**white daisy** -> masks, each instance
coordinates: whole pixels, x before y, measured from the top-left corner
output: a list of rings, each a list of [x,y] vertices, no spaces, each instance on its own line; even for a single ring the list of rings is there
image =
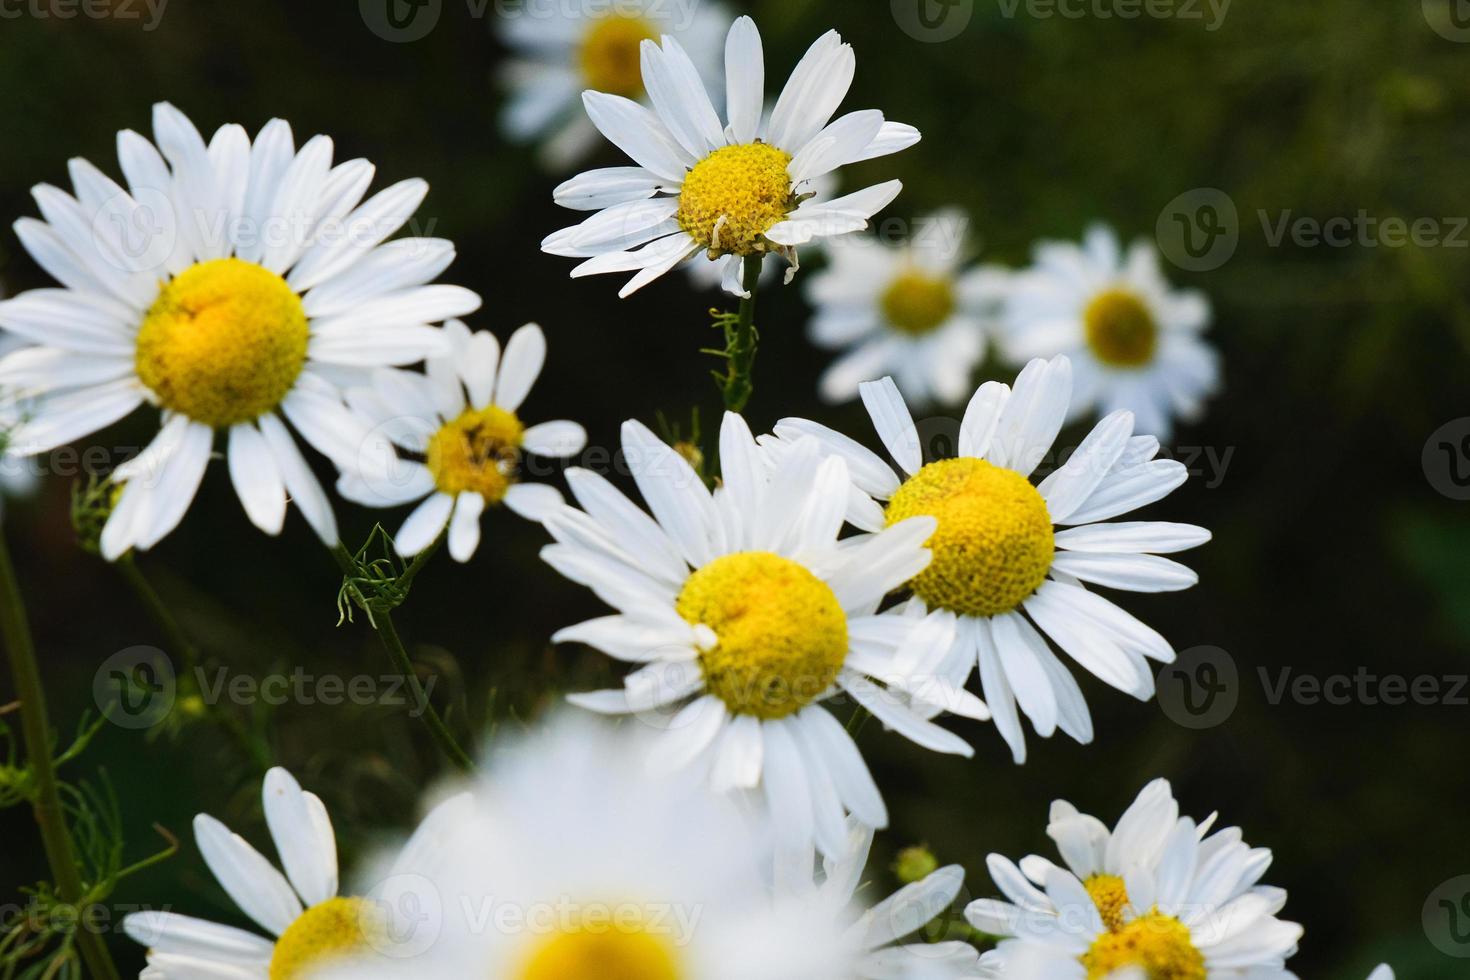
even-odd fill
[[[1393,970],[1388,964],[1381,964],[1372,971],[1367,980],[1395,980],[1395,975]]]
[[[764,68],[760,34],[750,17],[740,17],[728,33],[725,55],[728,125],[723,125],[688,55],[673,38],[642,44],[642,77],[652,100],[653,111],[621,96],[589,91],[582,97],[594,125],[638,165],[585,172],[555,190],[555,200],[567,208],[597,212],[582,223],[550,235],[541,246],[549,253],[588,259],[572,271],[574,277],[600,273],[637,272],[619,294],[625,296],[699,253],[719,263],[726,290],[740,296],[743,258],[778,251],[795,265],[797,246],[862,229],[902,188],[896,179],[829,201],[809,197],[811,181],[846,164],[894,153],[918,141],[917,129],[885,120],[879,110],[860,110],[831,121],[853,78],[856,56],[834,30],[819,39],[798,64],[766,123],[762,123]]]
[[[1005,312],[1005,347],[1015,362],[1067,353],[1074,361],[1075,379],[1074,416],[1096,409],[1100,415],[1124,409],[1134,412],[1138,432],[1168,439],[1175,418],[1188,422],[1202,414],[1204,400],[1216,391],[1219,381],[1218,356],[1201,335],[1211,320],[1208,300],[1196,290],[1173,290],[1163,276],[1153,244],[1139,239],[1124,253],[1115,232],[1100,224],[1089,229],[1081,246],[1051,241],[1036,246],[1033,267],[1017,275]]]
[[[984,899],[971,903],[965,914],[975,928],[1005,938],[986,960],[1008,980],[1090,980],[1102,977],[1146,976],[1158,980],[1291,980],[1283,962],[1295,953],[1302,927],[1276,918],[1287,900],[1284,890],[1258,884],[1271,862],[1270,850],[1246,846],[1237,827],[1209,834],[1214,815],[1199,824],[1181,815],[1167,780],[1157,780],[1145,788],[1111,833],[1100,821],[1061,801],[1053,803],[1048,833],[1056,843],[1066,867],[1033,854],[1016,864],[997,854],[987,858],[992,878],[1009,901]]]
[[[721,45],[732,18],[721,3],[659,0],[622,0],[614,5],[602,0],[534,0],[500,12],[500,37],[513,53],[501,76],[511,95],[500,117],[503,133],[516,142],[540,141],[543,161],[554,170],[569,167],[588,155],[595,146],[597,131],[580,110],[578,97],[583,90],[599,91],[647,102],[640,67],[640,47],[644,40],[657,41],[660,36],[676,36],[689,53],[702,81],[718,89]]]
[[[10,448],[15,431],[25,419],[29,411],[24,399],[16,397],[9,392],[0,389],[0,514],[3,514],[5,501],[9,499],[28,497],[34,493],[39,481],[32,461],[12,452]],[[0,331],[0,360],[10,353],[28,346],[23,338]]]
[[[824,859],[822,876],[812,898],[846,925],[849,942],[863,954],[855,976],[868,980],[959,980],[973,976],[979,956],[974,946],[962,941],[915,942],[902,945],[899,941],[923,930],[948,910],[964,886],[964,869],[957,865],[940,868],[866,909],[857,902],[873,840],[873,829],[850,819],[847,846],[841,854]],[[787,887],[799,896],[810,891],[810,881],[796,881]]]
[[[499,750],[473,788],[473,805],[462,810],[443,850],[453,855],[401,894],[418,896],[419,923],[400,949],[388,948],[372,962],[341,967],[341,980],[417,980],[424,977],[540,980],[852,980],[856,957],[841,928],[813,902],[773,902],[762,870],[772,860],[769,844],[753,832],[734,807],[693,780],[656,777],[642,764],[648,732],[582,719],[553,721],[548,731]]]
[[[334,960],[386,944],[394,919],[385,918],[382,904],[367,898],[338,896],[339,875],[334,830],[321,799],[303,790],[287,770],[275,768],[266,773],[262,794],[265,818],[285,875],[265,857],[215,818],[200,813],[194,820],[195,839],[207,866],[233,903],[272,938],[165,910],[129,914],[122,923],[125,933],[148,948],[144,980],[295,980]],[[448,800],[429,815],[398,856],[396,874],[409,875],[429,867],[441,847],[441,835],[463,800]]]
[[[657,765],[700,770],[720,791],[749,790],[766,806],[786,849],[816,848],[828,856],[846,850],[846,813],[875,828],[886,824],[886,809],[853,740],[820,702],[843,691],[886,725],[933,751],[970,755],[970,746],[909,708],[908,699],[984,719],[985,707],[965,691],[933,684],[926,664],[950,642],[954,617],[942,611],[923,619],[874,615],[883,597],[929,564],[921,543],[936,527],[932,517],[904,522],[855,546],[837,542],[849,496],[848,470],[840,459],[821,460],[815,439],[797,444],[773,467],[740,416],[727,412],[720,436],[721,488],[712,494],[686,461],[636,421],[623,424],[623,451],[652,519],[596,473],[569,469],[567,480],[583,511],[567,508],[544,521],[555,541],[542,556],[563,575],[592,589],[618,613],[562,629],[553,640],[583,642],[621,660],[644,665],[626,677],[622,689],[573,696],[574,704],[612,714],[636,713],[669,729],[658,744]]]
[[[127,190],[82,159],[70,161],[75,197],[46,184],[33,191],[45,221],[23,218],[14,227],[26,250],[65,288],[32,290],[0,304],[0,324],[37,344],[0,360],[0,386],[43,397],[14,439],[17,452],[37,454],[100,430],[147,402],[163,409],[161,431],[145,451],[113,473],[125,485],[101,538],[104,555],[114,559],[130,548],[148,549],[178,525],[197,491],[219,432],[228,432],[227,465],[250,521],[271,535],[280,532],[289,495],[324,542],[338,540],[332,506],[285,425],[288,421],[307,442],[335,462],[360,464],[366,426],[343,406],[336,381],[344,371],[411,363],[443,349],[436,322],[477,309],[480,298],[465,288],[428,284],[453,261],[451,242],[413,237],[382,244],[410,218],[428,190],[423,180],[400,181],[362,203],[375,168],[360,158],[332,166],[333,141],[318,135],[296,150],[289,124],[272,119],[252,142],[241,126],[225,125],[206,143],[190,121],[171,104],[154,108],[155,145],[130,130],[118,135],[118,152]]]
[[[529,323],[513,333],[502,352],[498,340],[488,332],[471,333],[461,321],[452,320],[443,329],[450,353],[427,360],[427,376],[384,367],[373,375],[372,386],[348,389],[347,404],[399,448],[421,456],[423,461],[403,460],[383,479],[348,470],[340,478],[337,489],[346,498],[369,506],[384,507],[422,500],[393,539],[401,555],[414,556],[434,542],[447,526],[449,553],[459,562],[469,561],[480,541],[480,516],[487,506],[501,505],[533,521],[564,503],[555,487],[520,481],[524,453],[560,459],[579,453],[586,443],[586,431],[576,422],[561,420],[526,426],[516,413],[542,370],[547,350],[541,327]]]
[[[810,327],[811,340],[821,347],[847,350],[821,377],[818,391],[826,401],[841,402],[857,397],[859,383],[891,374],[910,404],[957,403],[972,390],[971,375],[985,355],[987,334],[995,325],[1010,276],[998,266],[968,266],[967,217],[951,209],[918,220],[911,239],[898,245],[874,236],[849,236],[831,248],[829,266],[810,280],[805,293],[815,311]]]
[[[908,584],[918,611],[945,610],[959,617],[956,639],[936,673],[958,684],[977,666],[988,706],[1017,763],[1024,762],[1026,749],[1016,704],[1044,738],[1059,728],[1083,744],[1092,740],[1092,721],[1077,683],[1044,638],[1048,636],[1085,669],[1120,690],[1146,701],[1154,692],[1154,671],[1146,660],[1173,661],[1175,651],[1161,635],[1109,601],[1086,589],[1084,583],[1140,592],[1178,591],[1196,583],[1195,572],[1162,556],[1208,542],[1209,532],[1193,525],[1111,520],[1165,496],[1187,479],[1187,469],[1178,461],[1156,460],[1158,439],[1133,435],[1133,416],[1122,410],[1100,421],[1066,462],[1035,486],[1028,478],[1051,450],[1066,416],[1071,385],[1069,360],[1032,361],[1018,376],[1014,390],[999,381],[982,384],[969,403],[958,436],[959,457],[924,463],[920,436],[892,379],[862,384],[861,395],[881,440],[900,468],[896,471],[859,443],[812,421],[786,418],[775,426],[776,437],[788,442],[816,436],[827,451],[846,460],[855,485],[873,499],[855,498],[848,519],[863,530],[876,531],[919,514],[938,518],[938,532],[928,543],[935,560]]]

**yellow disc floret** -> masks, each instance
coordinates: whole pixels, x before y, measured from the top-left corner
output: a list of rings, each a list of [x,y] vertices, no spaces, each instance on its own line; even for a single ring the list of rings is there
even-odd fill
[[[952,281],[946,277],[934,276],[914,270],[908,270],[896,277],[880,296],[880,307],[888,324],[897,331],[915,336],[928,334],[946,322],[954,311],[956,299]]]
[[[162,286],[137,335],[135,364],[139,379],[154,392],[161,406],[218,429],[251,420],[275,409],[293,387],[307,359],[308,325],[301,299],[280,276],[254,263],[228,257],[196,264]]]
[[[426,452],[426,463],[439,490],[452,496],[467,491],[478,493],[491,503],[501,502],[516,475],[524,427],[515,414],[493,405],[482,409],[469,409],[454,420],[444,424],[430,440]]]
[[[335,897],[309,908],[286,929],[277,941],[269,965],[269,980],[296,980],[310,976],[316,970],[357,953],[367,952],[385,942],[388,936],[386,917],[377,905],[364,899]]]
[[[676,948],[668,938],[637,928],[608,926],[600,929],[581,928],[560,932],[542,941],[515,976],[515,980],[679,980],[682,975]]]
[[[677,600],[676,609],[687,622],[708,626],[718,638],[717,645],[700,653],[700,662],[708,690],[723,701],[732,713],[774,719],[788,716],[816,700],[835,681],[848,652],[847,617],[831,588],[799,563],[767,552],[744,552],[719,557],[690,575]]]
[[[914,516],[929,515],[938,519],[938,529],[927,544],[933,555],[930,565],[909,583],[915,594],[932,608],[944,608],[963,615],[992,616],[1013,610],[1039,587],[1051,567],[1054,551],[1053,526],[1043,498],[1027,479],[1016,472],[976,458],[964,457],[929,463],[900,487],[888,504],[886,518],[890,525]]]
[[[645,93],[641,72],[640,50],[643,40],[657,40],[657,34],[648,22],[636,16],[616,13],[596,19],[584,36],[578,55],[583,79],[588,88],[633,99],[639,98]]]
[[[1102,933],[1081,958],[1089,980],[1102,980],[1130,968],[1141,973],[1147,980],[1207,980],[1204,957],[1194,945],[1189,929],[1177,919],[1155,911],[1135,919],[1118,930]]]
[[[1097,908],[1104,923],[1110,931],[1116,931],[1123,926],[1124,914],[1129,905],[1129,900],[1125,883],[1122,878],[1112,875],[1101,874],[1091,876],[1083,883]]]
[[[714,257],[726,254],[749,255],[771,250],[763,235],[798,205],[787,169],[792,157],[774,146],[758,143],[720,147],[699,162],[686,175],[680,194],[676,218],[681,228]]]
[[[1084,324],[1086,340],[1094,355],[1105,364],[1120,367],[1138,367],[1151,362],[1157,346],[1158,330],[1153,314],[1140,296],[1126,289],[1110,289],[1095,296],[1084,310]]]

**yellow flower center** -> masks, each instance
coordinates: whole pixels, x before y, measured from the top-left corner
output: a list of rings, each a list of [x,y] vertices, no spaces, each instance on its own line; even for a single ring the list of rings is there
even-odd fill
[[[956,301],[953,284],[949,279],[909,270],[896,277],[880,297],[880,306],[888,324],[902,333],[919,336],[929,333],[947,321],[955,309]]]
[[[388,937],[386,918],[378,906],[364,899],[335,897],[309,908],[289,926],[277,941],[269,965],[269,980],[296,980],[310,976],[314,971],[355,954],[366,952]]]
[[[1128,908],[1129,902],[1125,883],[1120,877],[1102,874],[1089,877],[1084,883],[1087,891],[1092,898],[1105,924],[1110,931],[1118,931],[1123,925],[1124,912]]]
[[[1103,980],[1126,968],[1140,971],[1149,980],[1208,980],[1204,957],[1194,945],[1188,928],[1176,918],[1155,911],[1135,919],[1117,930],[1101,934],[1080,960],[1087,970],[1087,980]]]
[[[789,716],[817,699],[835,681],[848,652],[847,617],[831,588],[799,563],[767,552],[743,552],[717,558],[689,576],[676,602],[676,609],[688,623],[709,626],[719,640],[716,646],[701,653],[700,662],[708,690],[723,701],[733,713],[773,719]]]
[[[609,926],[596,929],[586,927],[560,932],[542,941],[516,975],[516,980],[679,980],[682,975],[676,948],[668,938],[636,927]]]
[[[1053,527],[1044,500],[1034,486],[1021,474],[975,458],[964,457],[929,463],[900,487],[888,504],[885,517],[890,525],[916,515],[930,515],[938,519],[938,529],[927,543],[933,554],[931,564],[908,584],[928,606],[948,609],[963,615],[992,616],[1013,610],[1039,587],[1050,569],[1054,554]]]
[[[1120,367],[1138,367],[1151,362],[1157,345],[1158,329],[1152,314],[1140,296],[1126,289],[1110,289],[1095,296],[1084,310],[1084,324],[1086,340],[1096,357],[1105,364]]]
[[[680,226],[714,258],[726,254],[750,255],[770,250],[763,235],[798,205],[787,168],[792,156],[773,146],[758,142],[719,148],[695,165],[685,176],[676,217]]]
[[[584,36],[579,53],[581,72],[587,87],[599,91],[634,99],[640,98],[645,93],[641,73],[640,47],[644,40],[657,40],[657,32],[644,19],[631,15],[614,13],[596,20]]]
[[[470,409],[444,425],[430,439],[426,453],[426,463],[439,490],[452,496],[467,491],[478,493],[493,504],[501,501],[515,478],[524,428],[515,414],[492,405],[483,409]]]
[[[273,410],[292,389],[307,359],[308,322],[301,300],[284,279],[259,265],[228,257],[195,264],[164,285],[137,334],[135,363],[139,379],[156,394],[161,406],[218,429],[251,420]]]

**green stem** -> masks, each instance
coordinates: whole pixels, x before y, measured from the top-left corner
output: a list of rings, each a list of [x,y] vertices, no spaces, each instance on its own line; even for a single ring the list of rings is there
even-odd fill
[[[390,609],[382,607],[371,608],[360,602],[394,667],[403,678],[413,696],[415,705],[421,708],[423,720],[440,749],[457,768],[464,772],[474,772],[474,764],[470,756],[459,744],[431,702],[419,679],[411,659],[394,625]],[[434,545],[426,549],[411,562],[399,580],[403,583],[411,582],[438,546],[437,540]],[[332,554],[345,575],[352,576],[355,571],[355,560],[340,542],[331,547]]]
[[[741,301],[737,323],[727,332],[726,341],[727,373],[721,385],[725,408],[736,413],[743,412],[754,390],[752,374],[757,350],[758,335],[754,322],[758,285],[763,257],[758,254],[745,257],[743,269],[743,287],[748,296]]]
[[[22,734],[30,770],[34,778],[33,810],[59,899],[78,906],[76,941],[78,950],[91,975],[98,980],[116,980],[119,975],[101,936],[86,925],[90,920],[87,905],[81,905],[85,893],[75,849],[67,824],[53,760],[49,720],[35,649],[13,565],[4,538],[0,534],[0,631],[8,651],[14,685],[21,704]]]
[[[115,562],[115,566],[161,632],[173,652],[178,655],[191,678],[196,677],[201,661],[200,649],[189,637],[169,608],[138,566],[130,551]],[[205,711],[208,717],[228,732],[260,772],[268,770],[272,763],[270,751],[235,715],[206,700]]]

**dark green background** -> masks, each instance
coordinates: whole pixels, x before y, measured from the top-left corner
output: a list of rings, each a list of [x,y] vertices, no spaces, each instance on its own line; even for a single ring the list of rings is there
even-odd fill
[[[978,747],[975,761],[938,758],[868,725],[861,739],[895,815],[882,852],[919,840],[970,869],[969,892],[990,895],[984,854],[1052,853],[1044,834],[1047,802],[1060,795],[1112,822],[1148,778],[1168,775],[1190,814],[1215,810],[1277,856],[1267,880],[1291,891],[1286,913],[1308,929],[1295,966],[1303,976],[1358,978],[1386,957],[1410,980],[1462,975],[1465,965],[1433,950],[1420,923],[1421,906],[1439,883],[1470,870],[1462,814],[1470,789],[1463,749],[1470,707],[1269,704],[1256,670],[1463,675],[1470,632],[1470,518],[1425,479],[1420,452],[1434,429],[1467,413],[1470,248],[1270,246],[1257,215],[1448,217],[1466,214],[1468,48],[1435,34],[1415,2],[1235,3],[1216,32],[1197,20],[1004,17],[996,0],[977,0],[971,24],[953,41],[923,44],[900,30],[884,1],[772,2],[755,3],[774,86],[815,36],[834,25],[857,47],[858,72],[849,107],[875,106],[925,132],[915,150],[853,169],[847,187],[899,175],[907,188],[889,213],[903,218],[954,203],[969,209],[989,258],[1020,265],[1036,237],[1076,237],[1090,219],[1108,219],[1127,235],[1150,234],[1164,204],[1192,187],[1224,188],[1241,213],[1239,251],[1216,272],[1171,275],[1213,297],[1227,389],[1175,443],[1234,455],[1218,487],[1195,479],[1146,516],[1201,522],[1216,540],[1188,558],[1202,582],[1188,593],[1120,600],[1183,649],[1206,643],[1229,650],[1242,676],[1238,707],[1226,725],[1195,733],[1091,680],[1084,681],[1099,735],[1092,747],[1030,737],[1031,761],[1019,769],[989,726],[955,724]],[[30,185],[64,181],[66,158],[82,154],[115,175],[115,131],[149,131],[151,102],[173,100],[207,132],[231,120],[255,130],[273,114],[336,139],[339,159],[364,155],[378,164],[378,185],[419,174],[433,186],[419,219],[460,246],[448,279],[478,289],[486,307],[471,323],[500,333],[535,318],[551,338],[550,365],[525,414],[583,420],[595,446],[612,446],[620,420],[714,408],[704,297],[675,276],[621,302],[611,279],[568,280],[569,261],[540,254],[538,240],[573,217],[550,204],[555,179],[497,135],[494,72],[503,55],[486,20],[447,0],[439,27],[419,43],[389,44],[365,29],[356,3],[173,0],[155,32],[135,20],[0,19],[0,217],[35,215]],[[517,724],[554,703],[558,691],[604,685],[615,675],[605,657],[547,644],[553,629],[599,613],[597,601],[537,561],[541,530],[500,512],[469,567],[436,560],[399,618],[458,722]],[[385,666],[366,625],[336,627],[334,566],[294,512],[280,541],[253,531],[218,464],[182,528],[141,562],[214,658],[247,676],[303,665],[315,674],[378,674]],[[154,821],[186,838],[178,859],[125,883],[115,899],[238,921],[189,842],[189,816],[208,809],[265,847],[256,778],[215,731],[196,725],[174,740],[109,727],[72,775],[108,770],[127,819],[131,857],[154,849]],[[68,477],[7,515],[60,727],[67,731],[88,706],[94,668],[116,650],[161,639],[105,565],[77,549],[68,521]],[[417,792],[441,770],[421,732],[388,709],[285,706],[268,720],[275,755],[329,802],[348,865],[377,834],[409,824]],[[813,382],[828,358],[805,343],[800,289],[767,291],[752,426],[808,414],[868,439],[862,412],[818,405]],[[5,895],[44,874],[27,814],[3,814]],[[11,292],[49,284],[7,229],[0,237],[0,275]],[[147,440],[153,420],[144,412],[93,441],[124,448]],[[361,541],[376,515],[340,507],[345,538]],[[115,951],[134,972],[142,957],[119,935]]]

